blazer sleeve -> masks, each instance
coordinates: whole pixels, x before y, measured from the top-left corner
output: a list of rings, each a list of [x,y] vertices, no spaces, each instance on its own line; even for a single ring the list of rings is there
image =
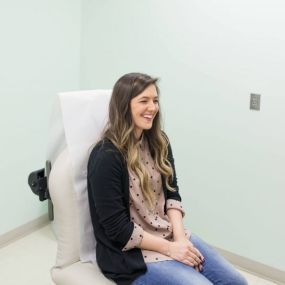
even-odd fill
[[[169,183],[171,187],[175,189],[177,191],[173,192],[169,190],[168,190],[165,184],[165,182],[163,182],[164,188],[165,186],[166,199],[166,203],[167,205],[167,200],[173,199],[174,200],[182,202],[181,201],[181,197],[179,193],[179,188],[177,183],[177,179],[175,166],[173,154],[171,146],[170,141],[166,133],[162,130],[162,133],[168,143],[168,156],[167,158],[170,163],[173,170],[173,178],[171,182]],[[166,210],[166,205],[165,208]]]
[[[170,163],[172,167],[173,171],[173,178],[170,184],[170,186],[177,190],[174,192],[171,191],[167,189],[166,194],[167,192],[167,200],[169,199],[178,200],[176,201],[181,201],[181,197],[179,193],[179,187],[177,181],[176,171],[175,166],[174,159],[171,146],[169,142],[168,147],[168,160]]]
[[[130,221],[126,204],[123,197],[123,164],[119,155],[116,151],[102,150],[97,154],[91,153],[88,169],[88,181],[90,189],[89,189],[94,205],[90,205],[95,207],[96,214],[100,224],[103,228],[107,236],[113,241],[119,243],[122,248],[127,243],[130,238],[134,228],[134,224]]]

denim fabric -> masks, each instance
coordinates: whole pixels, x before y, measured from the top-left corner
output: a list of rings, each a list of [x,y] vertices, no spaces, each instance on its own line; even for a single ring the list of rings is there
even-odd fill
[[[199,273],[192,267],[177,261],[172,260],[170,261],[164,261],[153,263],[147,263],[147,272],[136,279],[131,285],[209,285],[213,284],[218,285],[247,285],[247,282],[243,276],[227,261],[215,250],[196,235],[192,234],[190,240],[194,245],[201,252],[205,259],[203,266],[203,271]]]

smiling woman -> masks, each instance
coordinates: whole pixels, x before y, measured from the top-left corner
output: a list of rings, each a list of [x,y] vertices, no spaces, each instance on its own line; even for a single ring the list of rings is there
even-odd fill
[[[224,259],[212,248],[189,230],[184,228],[182,219],[185,214],[182,205],[177,182],[173,155],[168,137],[160,128],[159,91],[156,79],[142,73],[131,73],[123,76],[117,81],[113,89],[109,107],[109,119],[101,139],[91,152],[88,164],[88,189],[90,212],[97,244],[97,262],[104,275],[113,280],[119,285],[185,285],[201,285],[220,284],[243,285],[247,284],[246,280]]]

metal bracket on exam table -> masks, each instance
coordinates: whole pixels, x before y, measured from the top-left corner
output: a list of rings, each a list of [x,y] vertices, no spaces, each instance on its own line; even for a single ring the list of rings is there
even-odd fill
[[[46,167],[35,171],[31,172],[28,177],[28,183],[33,193],[39,196],[39,200],[42,201],[48,200],[48,211],[49,219],[51,222],[54,218],[53,209],[53,205],[49,194],[48,183],[49,176],[51,169],[51,163],[50,161],[46,161]]]

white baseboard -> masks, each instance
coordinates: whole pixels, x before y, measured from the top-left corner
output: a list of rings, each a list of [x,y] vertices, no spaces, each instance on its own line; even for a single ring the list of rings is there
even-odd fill
[[[269,280],[278,284],[283,285],[285,284],[285,272],[275,268],[269,266],[250,259],[246,258],[225,250],[216,247],[217,251],[221,253],[224,257],[236,266],[243,270],[248,272],[259,277]]]
[[[10,231],[1,235],[0,236],[0,248],[1,248],[21,238],[26,235],[27,235],[40,228],[48,224],[49,222],[48,214],[45,214],[34,220],[33,220]]]

